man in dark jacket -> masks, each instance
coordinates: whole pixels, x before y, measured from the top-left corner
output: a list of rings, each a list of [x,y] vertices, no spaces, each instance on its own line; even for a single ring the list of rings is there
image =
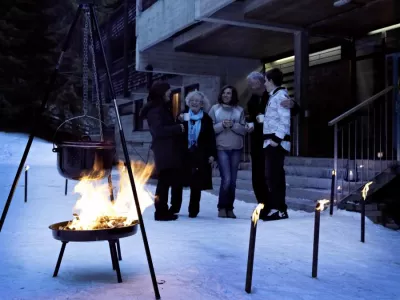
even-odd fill
[[[158,181],[155,198],[155,220],[164,221],[176,220],[177,216],[173,213],[179,211],[182,200],[182,179],[183,159],[185,151],[185,142],[184,137],[185,129],[184,125],[176,122],[169,105],[171,92],[169,84],[164,82],[155,82],[151,88],[149,94],[149,100],[145,107],[141,110],[141,117],[147,119],[150,132],[152,136],[152,149],[154,154],[155,166],[158,176]],[[168,195],[171,186],[171,208],[168,210]]]
[[[265,81],[264,74],[257,72],[252,72],[247,76],[248,87],[252,93],[252,95],[247,104],[247,111],[248,115],[247,122],[254,124],[254,127],[247,127],[247,130],[250,134],[250,141],[252,165],[252,183],[254,192],[258,203],[266,203],[267,199],[267,187],[265,181],[265,173],[263,143],[264,143],[263,132],[263,123],[259,123],[256,118],[259,114],[264,115],[269,98],[269,94],[266,90],[264,85]],[[291,115],[293,116],[297,115],[300,110],[299,105],[291,99],[287,99],[287,101],[282,102],[282,106],[289,108],[291,108]]]

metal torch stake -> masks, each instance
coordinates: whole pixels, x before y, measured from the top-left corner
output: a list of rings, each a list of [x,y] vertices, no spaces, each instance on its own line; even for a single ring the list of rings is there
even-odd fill
[[[245,290],[247,293],[251,293],[252,282],[253,268],[254,261],[255,247],[256,240],[257,226],[257,220],[253,221],[253,218],[251,221],[250,233],[249,248],[248,255],[247,268],[246,279]]]
[[[27,198],[28,184],[28,168],[26,168],[25,171],[25,178],[24,193],[24,200],[25,204],[27,202]]]
[[[365,243],[365,200],[361,200],[361,242],[364,243]]]
[[[68,179],[66,179],[65,182],[65,197],[67,195],[68,189]]]
[[[317,277],[318,267],[318,259],[319,241],[320,221],[320,213],[319,204],[317,204],[315,211],[314,233],[313,250],[312,270],[312,277],[315,278]]]
[[[335,181],[335,172],[332,172],[331,186],[330,203],[330,214],[332,217],[333,213],[334,203]]]

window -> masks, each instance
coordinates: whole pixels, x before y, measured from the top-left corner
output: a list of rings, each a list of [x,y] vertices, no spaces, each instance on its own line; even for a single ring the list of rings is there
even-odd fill
[[[171,95],[172,99],[171,98],[172,104],[172,112],[174,117],[179,115],[178,114],[181,112],[181,89],[175,89],[171,91]]]

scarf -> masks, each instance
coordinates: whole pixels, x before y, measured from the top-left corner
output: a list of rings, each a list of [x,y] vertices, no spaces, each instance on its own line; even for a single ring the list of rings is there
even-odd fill
[[[190,109],[189,112],[190,119],[188,123],[188,148],[190,148],[195,145],[197,145],[197,142],[201,128],[201,120],[203,117],[203,110],[201,110],[196,114],[194,114]]]

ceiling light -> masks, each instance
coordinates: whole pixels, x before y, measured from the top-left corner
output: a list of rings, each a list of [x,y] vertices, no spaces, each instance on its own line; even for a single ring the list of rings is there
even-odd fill
[[[333,5],[336,7],[340,7],[348,4],[352,1],[350,0],[336,0],[338,1],[334,1]]]

